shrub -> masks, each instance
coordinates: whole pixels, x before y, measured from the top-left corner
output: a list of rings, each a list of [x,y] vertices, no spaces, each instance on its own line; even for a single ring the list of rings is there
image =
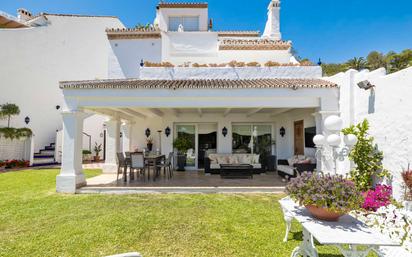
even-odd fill
[[[391,186],[383,185],[377,185],[374,190],[372,189],[365,193],[366,194],[364,202],[362,206],[363,209],[370,211],[376,211],[381,207],[383,207],[387,206],[391,203],[392,195],[392,188]]]
[[[359,209],[363,200],[361,193],[356,188],[356,187],[352,181],[346,179],[339,175],[321,175],[304,172],[296,178],[291,179],[291,180],[286,187],[286,193],[290,195],[291,198],[297,201],[302,205],[314,205],[318,207],[325,208],[338,213],[346,213],[353,210]]]
[[[248,67],[260,67],[261,66],[260,63],[256,62],[250,62],[246,64]]]
[[[29,128],[18,128],[6,127],[4,128],[0,128],[0,137],[2,137],[2,136],[7,139],[19,139],[25,137],[31,137],[33,133],[32,132]]]
[[[173,64],[169,62],[155,63],[150,62],[146,61],[144,63],[145,68],[146,67],[174,67],[174,65]]]
[[[84,155],[89,155],[93,153],[89,150],[83,150],[82,153]]]
[[[311,61],[307,60],[304,60],[300,62],[300,66],[314,66],[314,65]]]
[[[411,171],[408,166],[408,169],[409,170],[404,171],[401,173],[404,183],[405,191],[404,196],[405,200],[412,201],[412,169]]]
[[[369,128],[369,123],[366,119],[357,125],[352,125],[351,127],[341,130],[345,135],[349,134],[353,134],[357,136],[358,142],[351,151],[349,157],[356,165],[355,169],[350,172],[351,179],[356,183],[357,188],[363,192],[365,192],[372,188],[374,175],[381,178],[389,177],[388,171],[384,169],[382,164],[383,156],[383,152],[379,151],[377,146],[374,142],[374,137],[369,136],[368,132]]]
[[[193,62],[192,67],[200,68],[198,67],[208,67],[208,65],[207,64],[203,64],[194,63]]]
[[[191,141],[185,136],[181,135],[177,137],[173,143],[173,147],[177,149],[180,154],[182,154],[186,153],[186,151],[192,147]]]
[[[231,67],[244,67],[245,65],[245,63],[243,62],[238,62],[234,60],[230,62],[227,64]]]
[[[5,163],[5,168],[7,169],[20,168],[29,167],[30,164],[29,161],[23,160],[18,160],[14,159],[12,160],[6,160]]]
[[[271,61],[269,61],[265,63],[264,66],[269,67],[273,67],[280,66],[280,63]]]

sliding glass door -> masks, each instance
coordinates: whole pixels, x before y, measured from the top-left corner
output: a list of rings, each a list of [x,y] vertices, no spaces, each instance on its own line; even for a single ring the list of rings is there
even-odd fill
[[[179,137],[183,137],[187,139],[190,143],[190,148],[186,152],[186,170],[195,170],[200,168],[204,168],[204,159],[206,155],[212,153],[216,153],[217,143],[217,123],[199,123],[193,124],[176,124],[175,127],[176,134],[175,135],[175,139]]]
[[[177,133],[176,138],[180,138],[180,137],[184,138],[189,142],[190,146],[190,147],[186,152],[186,167],[190,168],[194,168],[196,165],[196,126],[194,125],[181,124],[177,125],[176,124],[176,129]]]
[[[272,137],[272,126],[268,124],[232,124],[232,153],[254,153],[263,155],[267,155],[271,153]]]

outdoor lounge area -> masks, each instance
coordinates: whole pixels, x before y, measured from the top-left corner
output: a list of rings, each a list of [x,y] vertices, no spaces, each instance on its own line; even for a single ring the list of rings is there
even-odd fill
[[[60,86],[68,104],[68,111],[63,112],[63,144],[55,146],[63,152],[61,175],[57,177],[57,192],[73,192],[87,184],[82,175],[80,150],[83,145],[81,131],[84,118],[92,114],[99,114],[107,117],[105,124],[105,161],[102,167],[104,174],[114,174],[119,173],[117,153],[150,151],[165,157],[173,154],[172,166],[177,170],[185,170],[189,173],[195,171],[204,170],[206,179],[211,174],[221,174],[222,170],[233,170],[233,165],[237,165],[237,171],[243,170],[249,179],[240,183],[253,185],[261,172],[278,170],[278,160],[290,160],[294,155],[302,157],[298,161],[310,164],[310,170],[314,170],[318,164],[315,158],[315,148],[311,139],[314,134],[323,130],[322,123],[327,117],[336,113],[338,109],[337,88],[334,83],[317,79],[233,80],[229,81],[211,80],[132,80],[77,81],[61,82]],[[283,169],[283,176],[291,177],[296,176],[295,162],[291,160],[289,172]],[[252,100],[250,94],[256,95]]]

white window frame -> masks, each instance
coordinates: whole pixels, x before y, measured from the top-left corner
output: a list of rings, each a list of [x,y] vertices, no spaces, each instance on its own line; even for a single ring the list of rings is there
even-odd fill
[[[185,33],[186,32],[191,32],[200,31],[200,16],[193,15],[171,15],[173,16],[168,16],[168,31],[175,32],[179,31],[177,27],[176,30],[171,30],[171,24],[170,19],[173,18],[179,18],[181,19],[181,23],[179,23],[178,26],[181,24],[183,25]],[[186,30],[185,24],[184,23],[184,19],[187,18],[196,18],[197,20],[197,26],[196,30]]]

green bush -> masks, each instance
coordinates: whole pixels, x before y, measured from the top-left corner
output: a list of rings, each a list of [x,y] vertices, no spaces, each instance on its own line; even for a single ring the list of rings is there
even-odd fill
[[[33,133],[32,132],[29,128],[19,128],[3,127],[5,128],[0,128],[0,137],[3,137],[7,139],[19,139],[25,137],[31,137]]]
[[[349,158],[353,160],[356,166],[350,173],[351,178],[355,183],[358,189],[365,192],[372,188],[373,184],[373,180],[374,176],[382,178],[390,176],[389,175],[388,171],[384,169],[382,164],[383,156],[383,152],[379,150],[377,146],[374,142],[374,138],[368,134],[369,127],[369,123],[366,119],[357,125],[352,125],[351,127],[341,130],[345,135],[352,134],[356,135],[358,139],[357,143],[350,153]]]
[[[177,149],[180,154],[185,153],[186,151],[192,147],[192,145],[189,139],[186,137],[182,135],[181,135],[177,137],[173,143],[173,147]]]

